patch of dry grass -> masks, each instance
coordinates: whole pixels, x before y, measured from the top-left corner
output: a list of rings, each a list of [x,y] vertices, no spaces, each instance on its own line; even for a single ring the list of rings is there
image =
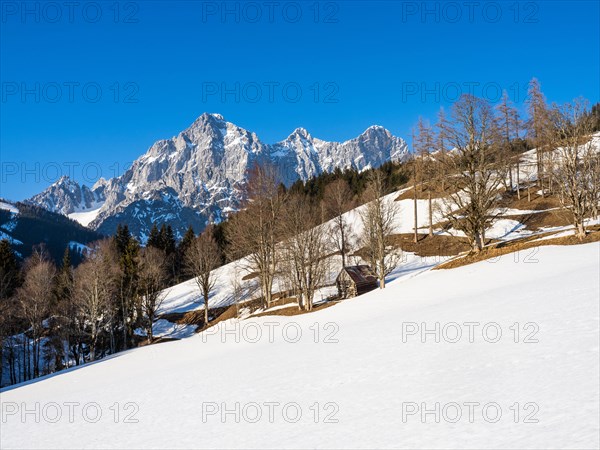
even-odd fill
[[[551,238],[540,240],[540,237],[551,235],[556,232],[532,236],[508,242],[501,242],[484,248],[481,252],[468,254],[459,256],[437,266],[433,269],[450,269],[463,266],[512,253],[538,247],[550,245],[575,245],[591,243],[600,241],[600,227],[597,226],[588,228],[588,233],[584,239],[580,240],[573,235]]]
[[[467,239],[462,237],[456,237],[448,235],[441,235],[437,234],[431,237],[427,234],[418,234],[418,242],[414,243],[414,234],[410,233],[405,233],[392,236],[392,242],[398,247],[405,251],[414,253],[418,256],[424,257],[439,256],[454,256],[470,249],[469,243]]]

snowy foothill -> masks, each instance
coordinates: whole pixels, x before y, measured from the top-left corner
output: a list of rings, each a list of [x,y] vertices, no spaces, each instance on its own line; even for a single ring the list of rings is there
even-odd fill
[[[144,347],[2,392],[2,448],[528,448],[597,448],[599,444],[599,296],[600,246],[596,243],[576,246],[541,246],[533,263],[517,262],[511,255],[450,270],[424,270],[413,276],[396,278],[387,287],[306,315],[287,317],[268,316],[229,320],[187,339]]]
[[[95,205],[92,209],[75,212],[68,214],[68,217],[73,220],[74,220],[82,225],[87,227],[90,223],[94,221],[102,208],[102,204],[99,206]]]
[[[19,212],[18,208],[12,204],[2,201],[0,201],[0,209],[9,211],[12,214],[18,214]]]

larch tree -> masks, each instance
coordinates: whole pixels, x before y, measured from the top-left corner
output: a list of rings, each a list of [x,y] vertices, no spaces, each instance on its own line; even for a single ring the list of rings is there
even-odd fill
[[[537,180],[543,196],[545,195],[544,186],[544,157],[550,143],[551,137],[551,130],[549,112],[545,97],[541,90],[541,84],[535,77],[529,82],[527,102],[529,118],[528,125],[528,136],[532,144],[536,149]]]
[[[511,124],[514,130],[513,133],[514,139],[520,139],[520,135],[522,126],[522,121],[518,110],[515,107],[512,111],[512,119]],[[516,155],[515,160],[515,168],[516,174],[515,178],[517,197],[520,201],[521,197],[521,184],[520,180],[521,170],[521,155]]]
[[[415,137],[414,148],[416,161],[415,162],[417,168],[416,173],[421,185],[421,191],[423,185],[426,185],[428,198],[428,211],[429,237],[433,236],[433,208],[432,191],[434,187],[436,172],[432,154],[435,150],[436,144],[435,132],[431,126],[420,118],[416,129],[417,133]],[[414,232],[415,242],[417,242],[417,229],[418,223],[416,219],[417,209],[417,196],[414,195],[415,228]]]
[[[449,122],[445,111],[443,107],[441,107],[438,113],[434,131],[436,138],[435,143],[436,157],[435,157],[437,172],[436,177],[440,182],[440,190],[445,193],[446,183],[445,163],[444,163],[447,153],[450,149],[448,148],[449,144]]]
[[[507,191],[512,192],[514,188],[513,171],[513,159],[519,159],[514,157],[513,142],[519,136],[515,134],[516,128],[513,122],[518,115],[517,111],[510,99],[506,90],[504,90],[500,102],[496,107],[497,112],[498,130],[501,137],[501,142],[498,148],[498,156],[500,164],[500,168],[504,169],[504,173],[503,180],[508,179]]]

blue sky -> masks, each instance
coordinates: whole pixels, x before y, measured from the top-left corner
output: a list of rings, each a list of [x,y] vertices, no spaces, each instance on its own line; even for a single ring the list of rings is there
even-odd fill
[[[581,95],[596,103],[600,98],[600,13],[597,1],[475,2],[470,8],[467,2],[379,2],[375,1],[313,2],[275,2],[129,1],[81,2],[71,8],[63,2],[1,2],[0,78],[2,82],[0,153],[1,164],[0,197],[18,201],[39,192],[63,173],[89,185],[99,176],[109,177],[120,173],[156,140],[176,135],[203,112],[220,112],[228,120],[253,131],[267,144],[283,139],[297,127],[307,128],[314,136],[329,140],[345,140],[356,136],[373,124],[383,125],[395,134],[406,138],[420,115],[433,119],[440,106],[448,107],[461,91],[496,100],[504,88],[519,105],[523,101],[528,80],[537,76],[549,101],[563,102]]]

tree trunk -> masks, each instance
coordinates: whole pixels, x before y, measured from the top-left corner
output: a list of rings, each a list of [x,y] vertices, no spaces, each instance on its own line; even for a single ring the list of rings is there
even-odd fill
[[[475,253],[479,253],[481,251],[483,247],[482,242],[482,238],[479,232],[475,232],[473,237],[472,244],[472,249]]]
[[[577,237],[580,241],[584,239],[586,234],[585,228],[583,222],[581,222],[577,221],[575,224],[576,233],[575,233]]]
[[[416,181],[413,188],[414,192],[414,242],[417,243],[418,241],[418,233],[417,235],[418,230],[418,226],[417,207],[417,186]]]
[[[516,170],[516,188],[518,200],[522,199],[521,198],[520,189],[520,164],[518,160],[517,159]]]
[[[346,238],[343,223],[341,223],[340,231],[341,245],[341,247],[342,267],[346,267]]]
[[[206,293],[204,296],[204,302],[205,306],[204,311],[204,315],[205,327],[207,327],[209,322],[209,313],[208,296]]]
[[[428,192],[428,206],[429,212],[428,210],[429,216],[429,237],[433,237],[433,218],[432,201],[432,197],[430,189]]]
[[[384,270],[385,265],[385,261],[383,259],[379,261],[379,278],[380,289],[385,289],[386,284],[385,281],[385,268]]]

